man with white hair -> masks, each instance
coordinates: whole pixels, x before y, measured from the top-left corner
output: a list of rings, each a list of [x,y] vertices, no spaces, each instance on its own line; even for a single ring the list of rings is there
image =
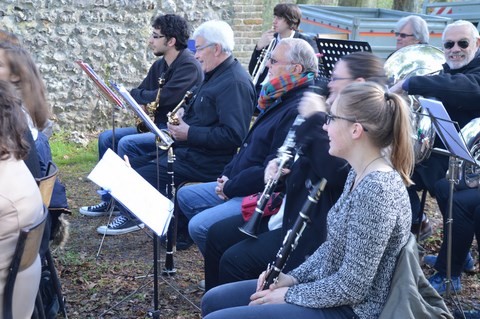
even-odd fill
[[[467,21],[460,20],[446,26],[442,38],[446,63],[442,66],[444,70],[437,75],[425,76],[414,76],[395,85],[392,90],[397,91],[400,87],[411,95],[418,95],[435,98],[442,102],[453,121],[458,122],[460,128],[465,126],[469,121],[480,116],[480,39],[479,32],[473,24]],[[419,216],[414,215],[420,210],[414,210],[416,202],[420,208],[417,190],[426,188],[435,197],[435,185],[440,180],[444,179],[445,173],[448,168],[448,157],[434,153],[428,159],[416,166],[412,178],[415,183],[413,187],[409,187],[410,198],[412,203],[413,221],[419,221]],[[438,274],[430,279],[433,286],[439,291],[445,291],[444,274]],[[464,265],[473,264],[472,255],[467,255]],[[445,268],[439,264],[437,259],[436,270]],[[439,202],[440,206],[445,203]],[[459,282],[458,276],[458,280],[453,283]]]
[[[255,90],[248,74],[241,65],[232,55],[234,47],[234,37],[233,30],[226,22],[214,20],[201,24],[195,31],[193,35],[196,50],[195,57],[200,63],[205,74],[204,79],[200,86],[194,91],[194,95],[186,107],[176,112],[179,120],[179,125],[168,125],[168,129],[175,141],[174,147],[175,155],[174,172],[175,186],[187,181],[205,182],[216,179],[221,173],[224,167],[236,153],[248,131],[254,108],[256,95]],[[159,187],[159,191],[165,194],[166,185],[171,184],[171,176],[168,172],[167,161],[167,152],[162,152],[158,160],[152,161],[139,157],[133,158],[130,162],[132,167],[154,187]],[[137,230],[144,225],[139,221],[122,210],[122,214],[115,218],[108,226],[100,226],[97,230],[100,234],[117,235]]]

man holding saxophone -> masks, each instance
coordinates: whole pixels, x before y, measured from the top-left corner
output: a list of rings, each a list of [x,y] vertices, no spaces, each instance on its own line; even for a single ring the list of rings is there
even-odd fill
[[[190,34],[190,30],[186,20],[179,16],[171,14],[157,16],[152,24],[152,32],[149,39],[149,43],[154,55],[161,58],[154,62],[145,78],[138,87],[131,90],[130,95],[141,105],[154,105],[154,123],[160,128],[166,128],[167,115],[182,99],[186,91],[199,84],[203,79],[203,73],[200,65],[191,51],[187,49],[187,44]],[[125,127],[105,131],[101,133],[98,140],[99,158],[101,158],[108,148],[112,148],[121,158],[126,155],[130,158],[137,156],[143,156],[155,152],[155,135],[150,132],[138,134],[137,127]],[[102,202],[96,205],[80,207],[80,213],[87,216],[101,216],[107,214],[111,197],[105,192],[102,196]],[[159,84],[160,80],[164,83],[161,89]]]
[[[259,39],[253,52],[249,64],[249,73],[250,73],[258,95],[268,74],[266,63],[268,59],[268,54],[270,54],[281,39],[288,38],[299,38],[305,40],[311,45],[315,52],[319,52],[316,43],[311,39],[302,34],[297,30],[301,20],[301,13],[300,9],[296,4],[288,3],[280,3],[275,6],[273,11],[274,15],[272,29],[263,33],[260,39]]]
[[[480,116],[480,39],[479,32],[473,24],[467,21],[460,20],[446,26],[442,38],[446,62],[443,66],[443,70],[439,75],[423,76],[414,76],[398,83],[390,90],[394,91],[405,90],[411,95],[419,95],[436,98],[443,103],[452,120],[458,122],[459,127],[464,127],[469,121]],[[438,191],[437,201],[444,214],[448,197],[446,190],[445,173],[448,167],[448,156],[433,153],[428,159],[416,166],[413,176],[415,187],[426,188],[433,196]],[[468,253],[469,248],[455,246],[457,241],[460,242],[459,234],[464,237],[466,231],[458,228],[470,223],[464,221],[459,223],[453,222],[454,228],[452,239],[455,247],[456,256],[452,261],[452,279],[453,287],[457,290],[461,290],[460,277],[462,269],[473,268],[473,259]],[[446,261],[444,244],[440,252],[440,258],[430,261],[439,272],[429,279],[432,286],[442,294],[445,290],[445,265]],[[419,202],[416,189],[411,186],[409,190],[410,198]],[[415,219],[419,220],[419,216],[415,216],[414,205],[412,205],[412,211]],[[452,215],[465,214],[461,211],[454,211]],[[454,198],[454,202],[458,202],[458,194]],[[455,204],[454,209],[458,209],[459,205]],[[469,214],[473,215],[473,208]]]
[[[247,133],[253,112],[255,97],[255,91],[248,74],[241,65],[232,55],[234,47],[234,33],[230,26],[224,21],[212,20],[201,24],[195,31],[193,35],[196,49],[195,57],[200,63],[205,74],[203,82],[194,91],[189,103],[175,114],[178,124],[168,123],[168,129],[174,140],[175,162],[173,166],[175,187],[186,181],[203,182],[213,180],[220,175],[224,166],[231,160]],[[172,184],[172,177],[168,169],[168,152],[163,152],[153,162],[151,158],[135,157],[130,162],[132,167],[146,180],[163,194],[168,196],[165,185]],[[127,233],[140,229],[143,225],[134,217],[124,212],[108,225],[97,228],[99,234],[116,235]]]

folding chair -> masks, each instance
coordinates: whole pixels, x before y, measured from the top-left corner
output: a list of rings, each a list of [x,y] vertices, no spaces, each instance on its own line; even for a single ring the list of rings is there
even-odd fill
[[[36,179],[38,184],[41,195],[45,206],[48,207],[50,203],[56,178],[58,174],[58,168],[53,162],[49,162],[46,173],[46,176]],[[67,318],[67,314],[65,306],[65,303],[61,288],[60,281],[58,277],[53,258],[50,251],[49,246],[45,251],[45,258],[46,264],[50,273],[51,278],[58,301],[60,310],[61,310],[65,318]],[[39,302],[42,304],[42,309],[38,309],[43,311],[43,302]]]
[[[21,229],[12,261],[10,265],[4,290],[3,311],[3,319],[13,319],[13,296],[16,278],[18,273],[30,267],[35,261],[38,255],[42,236],[43,236],[48,209],[44,206],[44,213],[41,219],[31,227]],[[18,302],[24,302],[22,300]]]

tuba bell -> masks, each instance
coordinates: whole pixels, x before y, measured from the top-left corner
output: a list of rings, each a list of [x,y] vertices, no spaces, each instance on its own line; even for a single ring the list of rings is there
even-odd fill
[[[442,64],[445,63],[444,53],[439,49],[430,45],[422,44],[412,45],[400,49],[396,51],[385,61],[384,68],[390,87],[402,80],[406,79],[412,76],[431,75],[435,74],[442,70]],[[414,135],[413,137],[414,145],[415,163],[421,162],[429,157],[435,140],[435,130],[427,111],[421,107],[417,97],[412,95],[405,95],[404,98],[410,106],[412,113],[412,122],[414,129]]]
[[[480,118],[475,118],[466,125],[461,129],[461,134],[466,141],[466,145],[476,163],[476,165],[469,162],[463,162],[462,169],[462,175],[464,179],[467,186],[471,188],[480,188]]]

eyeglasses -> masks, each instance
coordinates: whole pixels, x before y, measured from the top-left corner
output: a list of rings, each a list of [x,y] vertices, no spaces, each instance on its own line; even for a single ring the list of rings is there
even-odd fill
[[[198,52],[205,49],[209,47],[211,47],[215,45],[215,43],[208,43],[210,44],[206,44],[202,46],[197,47],[194,49]]]
[[[353,78],[347,77],[331,77],[330,80],[332,82],[342,80],[353,80]]]
[[[331,113],[327,113],[326,115],[326,119],[325,124],[328,125],[333,121],[337,119],[339,119],[347,121],[353,123],[357,123],[359,122],[355,119],[348,118],[335,115],[334,115]],[[367,132],[368,130],[362,125],[364,131]]]
[[[152,33],[151,36],[152,38],[157,39],[161,38],[165,38],[167,36],[161,35],[157,35],[159,34]]]
[[[403,39],[407,37],[411,37],[415,35],[413,34],[409,34],[397,32],[395,32],[395,36],[398,37],[402,38]]]
[[[455,42],[456,41],[447,41],[443,43],[444,48],[447,49],[452,49],[455,45],[455,43],[457,43],[460,48],[465,49],[469,46],[469,41],[467,40],[462,40]]]
[[[271,57],[271,53],[268,53],[266,57],[268,61],[269,61],[271,65],[279,64],[280,65],[290,65],[294,63],[289,62],[281,62]]]

